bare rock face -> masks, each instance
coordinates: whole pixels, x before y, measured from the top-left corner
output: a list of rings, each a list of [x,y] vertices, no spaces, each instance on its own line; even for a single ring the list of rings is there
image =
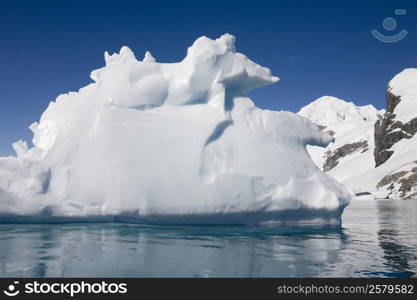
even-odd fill
[[[401,95],[392,93],[392,87],[389,87],[386,97],[387,103],[387,109],[385,114],[375,123],[374,138],[375,146],[374,150],[375,166],[377,167],[389,160],[394,153],[393,146],[400,141],[406,139],[410,139],[417,133],[417,112],[414,118],[408,118],[404,121],[398,116],[399,104],[406,100],[401,98],[412,95],[412,93],[403,91]],[[385,191],[386,198],[417,198],[417,161],[411,161],[386,175],[377,183],[376,187],[378,191]],[[409,112],[412,113],[414,106],[410,106]]]
[[[398,170],[387,175],[380,180],[377,185],[377,189],[379,190],[383,189],[387,191],[386,198],[400,198],[404,199],[415,198],[417,197],[417,161],[416,161],[401,167],[402,170]]]
[[[364,152],[368,150],[368,142],[365,140],[357,142],[346,144],[341,147],[340,147],[333,151],[328,151],[325,153],[326,159],[323,165],[323,170],[326,172],[332,169],[337,166],[340,160],[340,159],[357,151]]]
[[[399,171],[401,172],[397,172],[390,174],[387,175],[380,180],[377,185],[377,188],[380,188],[387,185],[392,185],[401,178],[408,173],[406,172],[408,171]],[[393,186],[392,187],[393,189]]]
[[[396,96],[388,91],[386,96],[387,102],[387,109],[383,117],[376,122],[374,134],[375,144],[374,154],[375,162],[375,168],[387,161],[392,155],[393,151],[389,150],[394,144],[403,139],[411,139],[417,131],[417,117],[406,123],[396,120],[395,108],[401,101],[401,96]]]

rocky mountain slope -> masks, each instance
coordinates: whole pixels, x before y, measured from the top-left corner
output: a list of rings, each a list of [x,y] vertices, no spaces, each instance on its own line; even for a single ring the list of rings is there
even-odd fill
[[[389,83],[386,96],[387,104],[387,111],[378,111],[372,106],[358,106],[333,97],[323,97],[304,107],[298,114],[308,118],[333,135],[335,141],[325,148],[315,147],[308,147],[309,152],[313,159],[320,168],[347,186],[352,192],[359,196],[368,195],[380,198],[417,198],[417,69],[407,69],[394,77]]]
[[[411,139],[417,131],[417,69],[407,69],[402,72],[393,78],[389,84],[386,97],[387,101],[387,110],[383,117],[375,125],[375,154],[374,152],[376,167],[387,161],[395,152],[392,147],[400,141],[406,139]]]

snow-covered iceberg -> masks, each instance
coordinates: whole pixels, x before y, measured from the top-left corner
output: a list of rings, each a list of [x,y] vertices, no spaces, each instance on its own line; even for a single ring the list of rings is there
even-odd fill
[[[227,34],[215,40],[204,37],[198,38],[188,50],[186,57],[179,63],[157,63],[148,51],[142,61],[138,61],[130,49],[124,46],[117,55],[105,53],[106,66],[91,73],[91,77],[95,82],[75,92],[62,95],[49,105],[38,122],[29,126],[33,132],[33,147],[29,149],[25,141],[19,141],[13,145],[17,156],[0,158],[0,222],[37,222],[114,221],[159,224],[261,224],[295,222],[312,223],[339,223],[344,207],[349,203],[350,195],[344,187],[318,169],[307,153],[306,144],[326,146],[332,138],[310,121],[293,113],[259,110],[245,94],[252,89],[279,81],[267,68],[263,68],[235,50],[235,37]]]

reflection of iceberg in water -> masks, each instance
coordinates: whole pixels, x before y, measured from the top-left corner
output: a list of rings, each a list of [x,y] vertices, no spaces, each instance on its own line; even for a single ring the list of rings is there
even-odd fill
[[[342,242],[340,233],[337,229],[309,228],[282,228],[212,227],[166,228],[116,224],[107,224],[69,225],[1,225],[0,236],[8,241],[0,244],[0,276],[102,276],[106,277],[117,276],[136,276],[143,277],[166,276],[192,276],[196,277],[223,276],[253,277],[260,276],[318,276],[327,264],[338,258],[334,254],[339,252]]]
[[[127,224],[110,224],[12,225],[0,225],[0,277],[11,276],[35,277],[39,276],[134,277],[276,277],[345,277],[416,276],[417,230],[417,203],[413,201],[382,200],[378,201],[354,201],[344,215],[342,229],[334,227],[321,228],[311,227],[247,227],[243,226],[187,227],[157,227]]]
[[[394,202],[384,202],[378,202],[379,219],[380,229],[378,232],[378,238],[380,246],[384,252],[383,258],[385,259],[385,263],[384,263],[391,272],[396,274],[396,277],[406,277],[415,276],[415,271],[417,267],[417,255],[412,247],[406,245],[409,241],[405,242],[404,239],[409,239],[410,235],[407,227],[410,226],[415,228],[417,225],[415,219],[416,218],[404,221],[404,218],[410,217],[410,213],[405,213],[404,209],[413,208],[413,206],[406,205],[405,208],[403,205],[399,206]],[[385,272],[380,275],[391,275],[389,272]],[[406,223],[408,226],[404,226]]]

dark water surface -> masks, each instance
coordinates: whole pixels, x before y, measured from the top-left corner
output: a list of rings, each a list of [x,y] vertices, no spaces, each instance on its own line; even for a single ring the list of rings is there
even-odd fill
[[[416,277],[417,269],[417,200],[356,200],[344,211],[342,228],[280,227],[157,227],[139,225],[117,224],[0,225],[0,277],[157,277],[354,277]]]

